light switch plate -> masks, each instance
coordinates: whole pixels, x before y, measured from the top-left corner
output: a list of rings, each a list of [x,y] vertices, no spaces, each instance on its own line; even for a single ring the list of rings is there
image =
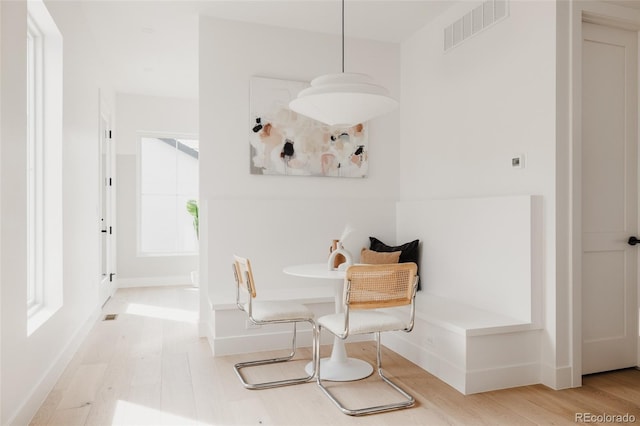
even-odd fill
[[[524,155],[520,154],[512,157],[511,162],[512,169],[513,168],[518,168],[520,169],[524,168]]]

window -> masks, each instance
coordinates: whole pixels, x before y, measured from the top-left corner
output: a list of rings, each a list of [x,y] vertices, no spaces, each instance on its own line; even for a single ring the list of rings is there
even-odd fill
[[[27,119],[26,168],[27,263],[26,282],[27,333],[31,334],[62,306],[62,97],[62,36],[42,0],[27,1],[26,68]]]
[[[198,195],[198,141],[194,138],[154,137],[143,136],[140,140],[139,149],[139,221],[138,250],[140,255],[190,255],[197,254],[197,237],[193,218],[187,209],[187,201],[196,200]]]
[[[42,35],[29,15],[27,30],[27,210],[27,264],[27,306],[30,314],[35,311],[42,305],[43,240],[42,242],[43,229],[42,164],[42,80]]]

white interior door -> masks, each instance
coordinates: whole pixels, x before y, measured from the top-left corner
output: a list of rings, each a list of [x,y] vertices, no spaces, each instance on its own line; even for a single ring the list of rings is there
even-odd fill
[[[583,298],[582,303],[582,372],[585,374],[635,366],[637,362],[638,332],[637,263],[639,246],[632,246],[627,243],[630,236],[636,236],[638,228],[637,125],[638,81],[637,68],[637,33],[583,22],[582,69],[582,237],[583,244],[582,265]]]

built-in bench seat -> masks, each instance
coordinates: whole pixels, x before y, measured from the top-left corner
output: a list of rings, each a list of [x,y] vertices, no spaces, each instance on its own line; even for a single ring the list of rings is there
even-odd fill
[[[438,326],[457,334],[465,336],[477,336],[524,331],[540,328],[537,325],[500,314],[478,308],[436,295],[425,293],[418,296],[420,308],[416,316],[420,319]]]
[[[390,335],[383,343],[463,393],[468,394],[510,387],[540,383],[541,298],[541,203],[533,196],[499,197],[398,202],[397,209],[397,243],[419,238],[421,242],[420,276],[423,290],[418,293],[416,301],[416,323],[413,333]]]

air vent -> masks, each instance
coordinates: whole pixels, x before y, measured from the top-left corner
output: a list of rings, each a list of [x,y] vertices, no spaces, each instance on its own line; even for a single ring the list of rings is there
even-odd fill
[[[116,320],[118,315],[116,314],[108,314],[104,317],[103,321],[109,321]]]
[[[448,51],[462,43],[465,40],[477,34],[483,30],[500,21],[508,16],[508,4],[509,0],[487,0],[444,29],[444,52]]]

